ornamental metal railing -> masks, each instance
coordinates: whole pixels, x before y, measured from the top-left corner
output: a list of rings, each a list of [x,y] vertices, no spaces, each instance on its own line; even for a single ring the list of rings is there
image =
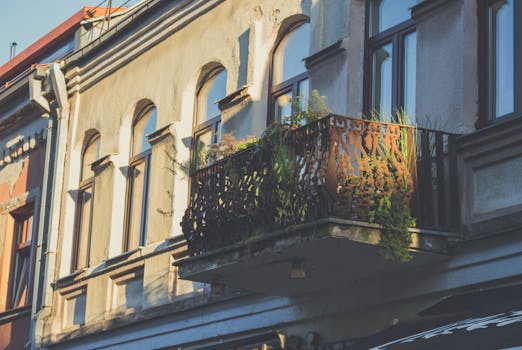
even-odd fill
[[[335,115],[329,115],[319,120],[295,129],[282,125],[270,127],[254,146],[216,161],[209,166],[197,170],[191,176],[191,191],[190,202],[181,224],[192,256],[248,240],[275,230],[328,217],[334,217],[367,222],[373,222],[380,200],[385,197],[397,196],[411,205],[411,213],[416,219],[416,226],[439,230],[455,230],[458,226],[458,206],[455,143],[455,135],[426,129],[418,129],[414,126],[372,121]]]

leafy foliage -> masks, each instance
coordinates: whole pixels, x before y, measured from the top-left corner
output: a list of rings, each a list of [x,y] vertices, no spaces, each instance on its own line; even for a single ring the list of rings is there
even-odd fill
[[[292,115],[284,117],[284,123],[293,126],[301,126],[316,121],[325,116],[331,113],[326,101],[327,100],[326,96],[320,95],[319,91],[315,89],[312,91],[310,99],[303,95],[298,96],[292,100]]]

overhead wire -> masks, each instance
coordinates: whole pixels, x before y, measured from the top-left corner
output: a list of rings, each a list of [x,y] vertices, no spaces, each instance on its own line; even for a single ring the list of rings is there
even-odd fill
[[[96,12],[96,9],[101,8],[105,8],[105,12],[101,21],[101,27],[93,25],[92,29],[87,31],[81,35],[81,39],[85,37],[90,36],[89,40],[93,40],[97,37],[101,36],[102,34],[110,29],[110,20],[113,14],[118,13],[117,9],[121,9],[130,3],[138,3],[142,0],[124,0],[121,4],[115,5],[113,0],[103,0],[91,9],[88,10],[89,15],[93,17]],[[94,32],[95,26],[98,33]],[[107,26],[104,24],[107,23]]]

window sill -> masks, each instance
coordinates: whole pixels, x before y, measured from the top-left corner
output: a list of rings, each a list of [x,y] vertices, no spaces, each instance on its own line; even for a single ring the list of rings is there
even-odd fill
[[[31,311],[31,305],[27,305],[29,306],[18,307],[7,310],[0,312],[0,323],[5,323],[15,319],[23,316],[30,315]]]
[[[516,114],[513,114],[493,120],[491,120],[482,125],[475,131],[459,137],[460,141],[460,148],[463,149],[467,148],[469,144],[475,144],[476,140],[481,139],[481,142],[493,141],[504,138],[506,134],[518,133],[522,132],[522,115]]]
[[[186,243],[183,236],[174,236],[161,241],[144,247],[142,246],[110,258],[106,260],[98,265],[76,271],[55,281],[53,284],[53,289],[62,289],[95,277],[101,275],[108,273],[123,266],[139,263],[150,257],[176,249],[186,245]]]
[[[245,85],[240,88],[217,101],[219,110],[222,112],[235,106],[245,101],[249,101],[251,98],[249,92],[250,85]]]

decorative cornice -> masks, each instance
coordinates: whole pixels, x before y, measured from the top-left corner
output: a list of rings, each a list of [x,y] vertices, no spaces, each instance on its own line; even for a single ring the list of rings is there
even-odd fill
[[[438,9],[446,4],[455,1],[453,0],[426,0],[416,5],[411,8],[411,14],[413,19],[417,21],[421,18],[431,14]]]
[[[250,86],[246,85],[235,91],[221,99],[217,101],[219,110],[223,111],[230,108],[235,106],[247,100],[252,99],[248,91]]]
[[[304,59],[305,65],[307,69],[310,69],[322,62],[331,58],[345,51],[345,49],[342,45],[342,40],[340,40],[335,43]]]
[[[63,277],[56,280],[52,285],[54,289],[61,289],[68,286],[78,283],[82,281],[86,273],[87,269],[83,268],[74,272],[69,275]]]
[[[16,308],[5,311],[0,313],[0,324],[2,324],[13,321],[15,319],[25,316],[29,316],[31,312],[31,306],[25,306],[27,307]]]
[[[503,120],[499,120],[486,127],[465,135],[459,136],[458,141],[459,153],[465,156],[469,153],[475,156],[484,153],[495,152],[499,145],[505,145],[510,142],[510,148],[518,141],[517,137],[522,133],[522,118],[520,117]]]
[[[173,137],[174,135],[173,125],[174,124],[170,123],[165,126],[147,135],[148,140],[151,145],[154,145],[158,143],[167,137]]]
[[[69,95],[77,91],[82,92],[107,76],[133,60],[138,56],[147,51],[204,14],[220,4],[226,0],[186,0],[178,1],[176,5],[162,13],[158,10],[158,18],[148,21],[160,4],[169,4],[164,0],[151,0],[117,24],[112,29],[90,44],[74,53],[65,60],[65,70],[79,65],[81,78],[77,78],[67,84]],[[86,63],[82,68],[81,63]]]
[[[112,157],[117,154],[113,153],[110,153],[106,155],[93,162],[91,165],[91,169],[94,173],[98,173],[102,171],[109,166],[113,164],[113,162]]]
[[[32,135],[21,138],[16,144],[6,148],[1,152],[0,165],[0,169],[5,166],[13,162],[17,159],[27,154],[38,147],[46,142],[46,131],[47,130],[43,129],[33,135]]]

